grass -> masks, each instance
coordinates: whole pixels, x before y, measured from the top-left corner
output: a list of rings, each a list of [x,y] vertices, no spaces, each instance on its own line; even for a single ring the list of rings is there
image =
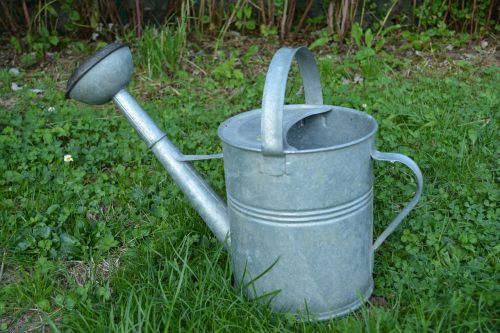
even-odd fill
[[[499,66],[452,61],[449,68],[425,68],[426,63],[387,62],[383,57],[361,84],[352,82],[361,69],[355,61],[324,57],[320,61],[325,103],[362,109],[376,117],[380,126],[377,142],[380,151],[396,151],[412,156],[425,174],[425,190],[420,204],[375,254],[375,298],[354,314],[323,323],[306,323],[286,315],[274,315],[264,306],[248,301],[232,284],[230,259],[155,159],[112,105],[89,107],[65,99],[53,72],[35,72],[13,77],[4,69],[0,70],[0,222],[0,331],[32,330],[146,332],[166,331],[281,332],[296,331],[319,332],[387,331],[422,332],[496,331],[499,326],[499,215],[498,201],[499,119]],[[259,106],[268,57],[249,56],[243,65],[233,53],[227,60],[193,59],[207,74],[187,75],[167,83],[142,79],[140,72],[130,87],[146,109],[184,153],[216,153],[222,149],[215,132],[219,123],[231,115]],[[375,163],[375,234],[379,234],[413,193],[415,186],[410,172],[398,165]],[[220,195],[224,196],[223,166],[220,160],[194,162]],[[302,101],[296,71],[290,81],[287,98],[290,103]],[[41,96],[27,90],[12,92],[9,88],[13,81],[46,90]],[[63,155],[72,154],[75,162],[63,163]]]

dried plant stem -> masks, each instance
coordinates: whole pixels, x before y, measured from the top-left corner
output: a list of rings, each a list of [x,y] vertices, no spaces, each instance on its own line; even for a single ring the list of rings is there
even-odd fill
[[[288,8],[288,0],[284,0],[284,4],[283,13],[281,21],[280,36],[282,40],[285,38],[285,33],[287,16]]]
[[[235,17],[237,13],[247,2],[247,0],[243,0],[242,4],[242,0],[238,0],[230,16],[223,26],[216,41],[214,49],[216,52],[218,48],[222,43],[223,39],[227,31],[234,20]]]
[[[473,0],[472,9],[470,25],[470,32],[471,34],[475,32],[476,31],[475,24],[475,16],[477,8],[477,0]]]
[[[26,2],[26,0],[22,0],[22,5],[25,21],[28,32],[32,31],[31,30],[31,22],[29,13],[28,8]]]
[[[306,19],[311,8],[314,3],[314,0],[308,0],[306,7],[302,15],[296,28],[296,30],[297,32],[301,30],[302,26]]]
[[[349,29],[352,24],[355,18],[357,11],[359,3],[359,1],[357,0],[353,0],[353,5],[351,5],[351,10],[349,20]]]
[[[2,6],[3,11],[5,16],[6,17],[9,24],[12,32],[17,32],[17,26],[11,15],[9,8],[7,6],[4,1],[0,1],[0,3]],[[7,29],[7,24],[6,27]]]
[[[290,0],[288,11],[288,16],[286,26],[285,34],[285,38],[290,34],[293,22],[294,16],[295,18],[296,0]]]
[[[331,35],[333,35],[334,31],[333,22],[333,20],[335,5],[333,0],[329,5],[327,11],[327,23],[328,33]]]
[[[416,15],[415,15],[417,4],[417,0],[413,0],[413,4],[412,17],[412,26],[416,25],[415,24]],[[418,28],[420,28],[420,21],[419,19]]]
[[[451,10],[451,1],[453,0],[448,0],[448,5],[447,9],[443,18],[443,21],[446,22],[447,20],[447,18]]]
[[[342,8],[342,15],[340,32],[339,33],[341,38],[343,38],[345,36],[346,30],[346,25],[347,21],[349,4],[349,0],[344,0]]]
[[[267,23],[265,7],[264,0],[260,0],[259,2],[260,4],[259,8],[258,8],[260,12],[261,18],[261,24],[265,26],[267,26],[268,23]]]
[[[391,13],[398,2],[398,0],[394,0],[391,6],[387,12],[385,16],[375,37],[375,39],[380,35],[383,30],[388,19]]]
[[[136,22],[136,37],[140,38],[142,35],[141,9],[141,5],[140,0],[135,0],[135,4]]]
[[[363,27],[363,21],[365,13],[365,10],[366,0],[363,0],[363,2],[361,14],[360,21],[359,25],[362,27]]]
[[[486,25],[488,25],[488,24],[491,19],[494,6],[494,5],[496,1],[497,0],[490,0],[490,4],[486,20]]]
[[[275,6],[273,1],[269,1],[271,2],[268,2],[269,6],[269,10],[268,21],[269,26],[273,26],[275,21]]]
[[[0,267],[0,283],[1,281],[3,276],[4,268],[4,262],[6,254],[6,251],[3,252],[2,261]]]

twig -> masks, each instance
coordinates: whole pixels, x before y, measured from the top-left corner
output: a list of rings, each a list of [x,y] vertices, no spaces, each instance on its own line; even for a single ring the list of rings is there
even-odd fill
[[[260,11],[261,9],[259,6],[250,0],[248,0],[248,3],[255,8]]]
[[[1,281],[3,276],[4,266],[4,262],[6,253],[5,249],[4,252],[2,256],[2,261],[0,267],[0,283]]]
[[[183,58],[183,60],[190,64],[206,76],[207,75],[206,71],[205,71],[199,66],[193,62],[186,58]]]

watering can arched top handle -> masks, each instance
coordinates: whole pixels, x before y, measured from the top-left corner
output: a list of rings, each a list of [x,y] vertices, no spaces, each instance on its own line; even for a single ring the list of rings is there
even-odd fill
[[[296,58],[299,68],[303,83],[306,104],[317,105],[323,105],[323,100],[322,91],[319,73],[313,55],[306,47],[292,48],[285,47],[278,50],[274,56],[269,67],[266,77],[264,89],[262,105],[261,128],[262,154],[269,156],[280,156],[284,154],[283,131],[283,112],[288,74],[294,57]]]

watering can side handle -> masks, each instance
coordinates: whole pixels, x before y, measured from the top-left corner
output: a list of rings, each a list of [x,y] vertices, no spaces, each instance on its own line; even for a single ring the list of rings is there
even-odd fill
[[[423,189],[423,176],[419,167],[413,160],[403,154],[395,153],[386,153],[375,150],[370,154],[374,160],[394,162],[399,162],[405,165],[412,170],[416,178],[417,184],[417,191],[412,199],[389,225],[376,240],[373,245],[373,251],[375,251],[385,240],[399,225],[402,221],[417,204],[421,196]]]
[[[303,82],[306,104],[319,105],[323,105],[323,99],[319,72],[313,54],[305,47],[291,48],[283,47],[278,50],[273,57],[266,76],[262,104],[261,133],[263,154],[269,156],[281,156],[284,154],[283,133],[283,112],[288,75],[292,62],[295,57],[299,66],[301,76]]]

